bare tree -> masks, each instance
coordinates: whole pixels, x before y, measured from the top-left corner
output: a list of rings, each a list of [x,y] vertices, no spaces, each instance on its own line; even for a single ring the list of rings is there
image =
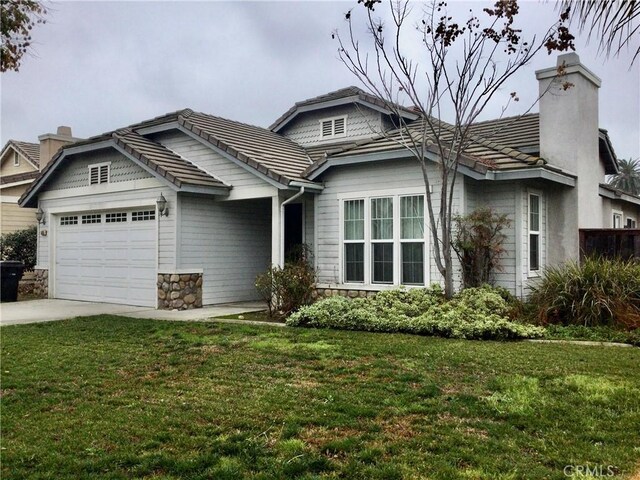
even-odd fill
[[[1,33],[2,37],[0,71],[3,72],[10,70],[18,71],[23,55],[29,51],[32,45],[31,31],[36,24],[41,24],[46,22],[45,17],[47,11],[42,2],[31,0],[0,0],[1,18]]]
[[[410,24],[415,3],[407,1],[388,1],[392,23],[389,27],[375,16],[374,9],[381,0],[358,0],[363,4],[364,16],[373,55],[360,44],[354,32],[354,10],[347,12],[348,35],[342,37],[337,30],[333,35],[339,43],[339,58],[360,81],[368,91],[380,98],[394,115],[397,128],[393,136],[421,166],[436,266],[444,279],[446,296],[451,297],[454,292],[453,276],[452,229],[454,189],[459,166],[473,137],[470,128],[490,102],[516,72],[529,63],[538,52],[545,49],[549,52],[573,49],[573,37],[565,26],[569,13],[568,9],[544,34],[525,40],[516,25],[519,8],[517,0],[499,0],[490,8],[484,8],[480,17],[470,12],[466,21],[460,22],[447,13],[447,4],[442,1],[423,6],[416,23]],[[407,35],[417,33],[412,46],[421,45],[419,56],[407,55]],[[406,101],[420,118],[412,122],[406,121],[402,105]],[[442,121],[444,111],[453,112],[454,122]],[[431,171],[433,160],[439,165],[437,178]],[[439,182],[440,186],[435,199],[431,188]],[[511,100],[518,101],[517,93],[511,92]]]
[[[599,39],[599,48],[608,56],[612,54],[617,55],[625,48],[633,47],[633,40],[638,41],[640,30],[640,1],[636,0],[561,0],[558,5],[562,9],[573,7],[571,18],[577,21],[581,31],[588,31],[589,38],[595,34]],[[635,62],[640,54],[640,43],[638,43],[631,64]]]

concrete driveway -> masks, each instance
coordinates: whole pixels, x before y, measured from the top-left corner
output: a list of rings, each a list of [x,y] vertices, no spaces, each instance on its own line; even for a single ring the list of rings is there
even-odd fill
[[[138,318],[191,321],[198,321],[207,320],[217,316],[232,315],[267,309],[264,302],[242,302],[209,306],[198,309],[179,311],[156,310],[145,307],[101,303],[51,299],[44,299],[0,304],[0,325],[8,325],[34,323],[52,321],[82,316],[101,315],[99,314],[117,315]]]

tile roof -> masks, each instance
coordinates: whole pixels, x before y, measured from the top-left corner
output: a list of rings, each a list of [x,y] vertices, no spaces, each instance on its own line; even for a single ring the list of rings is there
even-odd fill
[[[384,109],[388,109],[386,103],[376,96],[372,95],[358,87],[354,86],[351,86],[298,102],[277,119],[268,129],[276,131],[283,126],[279,125],[295,114],[298,109],[317,104],[338,100],[345,98],[357,97],[361,101],[374,105]],[[416,112],[408,108],[397,106],[403,111],[412,118],[416,118]]]
[[[539,157],[522,152],[516,149],[494,141],[489,141],[479,136],[473,135],[469,146],[464,151],[464,155],[461,160],[462,164],[479,171],[496,170],[507,170],[546,165],[545,161]],[[407,134],[401,129],[397,129],[361,145],[351,148],[347,148],[337,153],[332,154],[328,158],[341,158],[356,155],[374,154],[386,152],[400,151],[405,149],[408,141]],[[422,139],[424,124],[423,120],[416,120],[409,125],[409,132],[418,140]],[[453,127],[443,122],[441,137],[445,142],[452,137]],[[305,173],[310,174],[327,161],[321,159]],[[433,144],[429,150],[437,154],[437,150]]]
[[[37,168],[39,167],[40,153],[40,145],[36,143],[32,143],[14,140],[9,140],[3,149],[3,152],[10,145],[27,159],[31,163]]]
[[[0,185],[5,185],[22,181],[34,179],[38,177],[40,173],[39,171],[33,171],[29,172],[10,175],[7,175],[0,177]]]
[[[519,150],[525,150],[530,153],[538,153],[540,148],[539,135],[539,113],[531,113],[520,116],[503,118],[475,123],[471,128],[473,134],[483,138],[490,138],[495,143],[503,145]]]
[[[476,123],[472,127],[472,132],[480,137],[491,138],[492,142],[503,145],[532,154],[540,154],[540,136],[539,113],[531,113],[521,116],[504,118]],[[617,159],[606,130],[601,128],[599,132],[600,152],[605,163],[605,174],[615,174],[618,170]]]
[[[184,184],[200,186],[230,188],[225,183],[200,169],[190,162],[163,146],[145,138],[129,129],[115,131],[112,136],[118,146],[163,177],[180,188]]]
[[[178,117],[178,123],[215,146],[267,176],[281,183],[286,184],[296,180],[303,181],[302,172],[311,165],[312,161],[301,146],[291,140],[269,130],[262,128],[206,114],[186,110]]]

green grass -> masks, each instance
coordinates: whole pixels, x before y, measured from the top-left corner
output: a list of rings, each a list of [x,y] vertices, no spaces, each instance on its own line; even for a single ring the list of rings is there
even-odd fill
[[[34,325],[2,327],[1,478],[79,479],[83,478],[226,479],[352,478],[357,479],[564,479],[564,465],[613,465],[620,479],[640,470],[640,350],[555,344],[479,342],[402,335],[204,323],[179,323],[100,316]]]

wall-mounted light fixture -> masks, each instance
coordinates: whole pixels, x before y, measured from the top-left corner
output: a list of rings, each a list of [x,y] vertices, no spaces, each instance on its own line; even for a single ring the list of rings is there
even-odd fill
[[[157,202],[157,206],[160,216],[168,216],[169,211],[167,203],[167,201],[163,195],[161,194],[158,198],[156,202]]]
[[[44,225],[46,224],[46,220],[44,211],[39,207],[36,213],[36,219],[40,225]]]

